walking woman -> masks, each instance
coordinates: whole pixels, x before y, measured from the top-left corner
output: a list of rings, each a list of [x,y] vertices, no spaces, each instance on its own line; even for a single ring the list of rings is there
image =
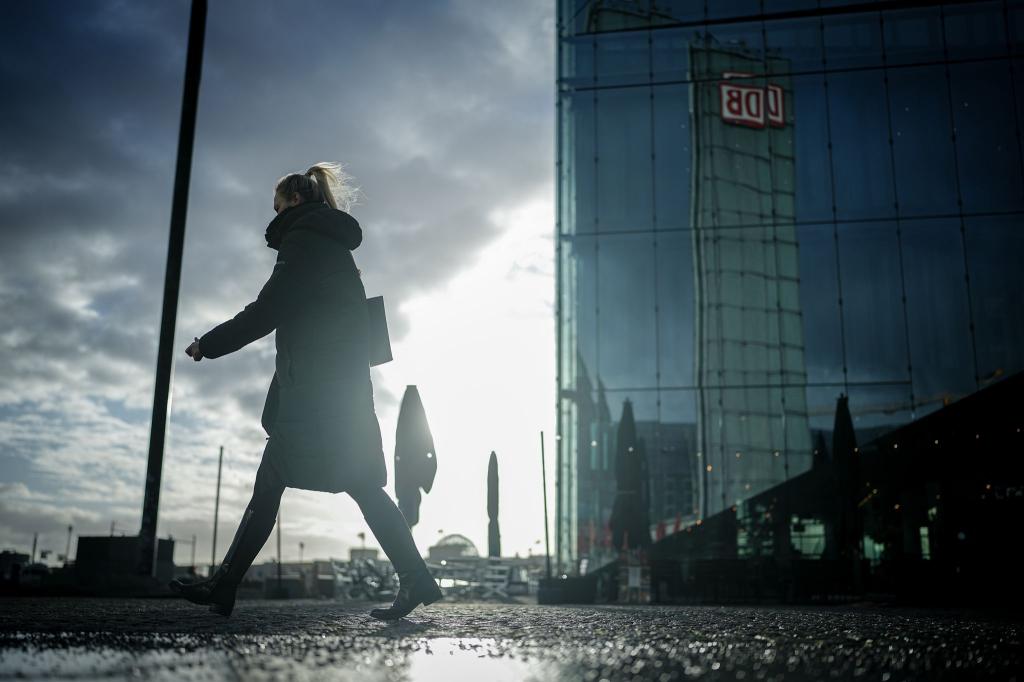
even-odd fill
[[[304,173],[289,174],[279,180],[273,193],[276,216],[266,229],[266,244],[279,252],[274,270],[254,302],[192,343],[186,351],[194,361],[225,356],[276,330],[276,370],[265,403],[261,422],[269,437],[255,480],[253,494],[222,564],[210,579],[187,583],[175,580],[170,587],[194,603],[211,605],[210,610],[228,617],[234,607],[236,588],[273,529],[284,489],[289,487],[337,493],[345,490],[357,502],[370,528],[400,577],[400,588],[391,608],[371,610],[370,615],[383,620],[401,618],[418,606],[435,602],[443,596],[417,549],[405,517],[385,491],[386,473],[379,427],[374,408],[369,368],[368,313],[364,289],[351,252],[363,241],[360,225],[349,213],[352,191],[339,165],[320,162]]]

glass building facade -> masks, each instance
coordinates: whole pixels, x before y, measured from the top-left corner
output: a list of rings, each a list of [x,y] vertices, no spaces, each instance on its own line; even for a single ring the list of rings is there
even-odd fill
[[[1024,2],[844,2],[840,0],[560,0],[558,6],[558,208],[558,483],[556,547],[562,571],[583,574],[617,556],[609,523],[618,491],[616,465],[624,456],[643,458],[643,501],[653,539],[698,523],[808,471],[831,436],[837,397],[846,395],[859,442],[870,441],[1024,368],[1024,154]],[[619,452],[619,421],[629,403],[638,447]],[[814,527],[802,526],[800,542],[814,543]]]

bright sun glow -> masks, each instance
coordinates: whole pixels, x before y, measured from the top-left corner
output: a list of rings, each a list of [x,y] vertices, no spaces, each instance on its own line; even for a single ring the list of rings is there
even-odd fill
[[[553,209],[550,201],[536,201],[513,211],[492,216],[504,235],[484,250],[478,261],[439,290],[408,301],[402,308],[410,322],[410,333],[394,347],[395,360],[376,373],[375,380],[400,397],[408,384],[418,385],[437,448],[439,467],[434,487],[421,503],[421,521],[413,532],[422,551],[444,534],[462,533],[474,541],[482,553],[487,551],[486,475],[489,452],[497,451],[500,477],[500,516],[503,555],[543,552],[543,523],[539,431],[544,430],[548,439],[549,505],[553,511],[553,428],[554,420]],[[394,426],[398,414],[380,414],[389,471],[393,471]]]

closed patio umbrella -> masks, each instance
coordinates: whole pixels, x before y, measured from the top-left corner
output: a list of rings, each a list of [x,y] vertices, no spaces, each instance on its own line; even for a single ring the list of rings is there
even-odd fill
[[[626,399],[618,427],[616,443],[616,471],[617,491],[610,521],[613,537],[613,546],[631,549],[649,546],[651,542],[648,519],[646,487],[646,464],[642,439],[637,437],[634,415],[631,401]]]
[[[411,528],[419,522],[420,491],[429,492],[436,474],[437,462],[433,439],[427,421],[424,408],[416,385],[408,385],[400,407],[397,425],[395,447],[395,489],[398,505]]]
[[[500,536],[498,517],[499,498],[498,485],[499,480],[496,453],[492,451],[489,459],[487,479],[487,510],[489,519],[488,530],[488,557],[501,557]]]

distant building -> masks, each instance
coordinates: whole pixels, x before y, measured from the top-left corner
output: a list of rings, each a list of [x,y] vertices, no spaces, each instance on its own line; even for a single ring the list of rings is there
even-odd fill
[[[132,590],[136,588],[139,581],[131,580],[128,576],[138,577],[138,564],[140,553],[138,536],[78,536],[76,559],[74,568],[78,584],[83,588],[117,592],[122,589]],[[173,578],[175,570],[173,559],[173,540],[159,539],[156,552],[155,577],[158,584],[165,585]]]
[[[379,550],[376,548],[350,548],[350,562],[365,561],[363,560],[377,561],[379,557]]]
[[[476,558],[480,556],[478,551],[474,543],[463,535],[456,534],[452,534],[444,537],[436,544],[428,549],[428,557],[430,561]]]
[[[30,558],[28,554],[24,554],[10,550],[3,550],[0,554],[0,579],[5,581],[15,579],[20,575],[20,571],[28,564]]]

